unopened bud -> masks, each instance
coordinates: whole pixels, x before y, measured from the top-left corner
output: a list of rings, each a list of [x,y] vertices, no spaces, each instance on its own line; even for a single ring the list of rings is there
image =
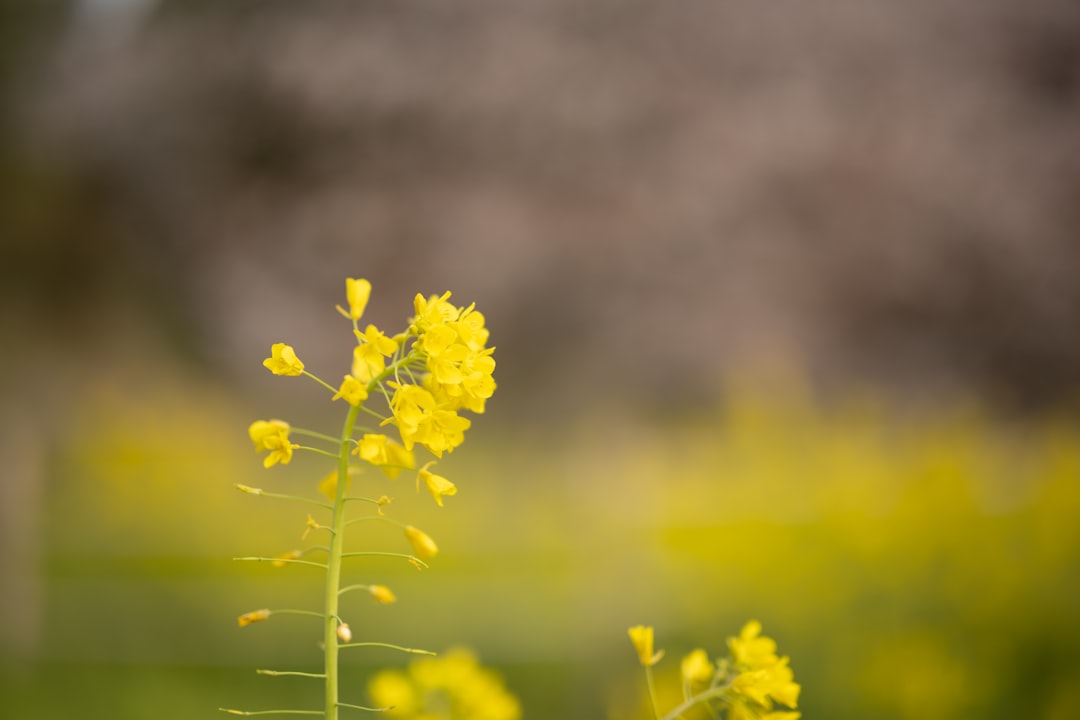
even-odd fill
[[[236,484],[235,487],[242,492],[251,494],[260,495],[263,493],[263,489],[255,488],[241,484]]]
[[[432,538],[422,531],[410,525],[405,528],[405,534],[415,553],[420,559],[429,559],[434,557],[438,552],[438,548]]]
[[[385,604],[390,604],[396,602],[396,597],[390,589],[381,585],[371,585],[369,590],[373,598],[380,603]]]
[[[347,643],[351,642],[352,634],[348,624],[342,623],[338,625],[336,633],[338,637],[343,643]]]
[[[261,610],[252,611],[241,615],[237,618],[238,624],[241,628],[253,623],[267,620],[271,616],[271,611],[268,609],[259,609]]]

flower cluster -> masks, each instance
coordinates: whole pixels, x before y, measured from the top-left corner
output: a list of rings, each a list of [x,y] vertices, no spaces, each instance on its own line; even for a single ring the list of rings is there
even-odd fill
[[[243,628],[281,614],[320,617],[323,627],[324,673],[260,670],[261,674],[303,676],[322,680],[326,689],[323,710],[223,710],[234,715],[279,714],[319,714],[330,720],[337,720],[340,709],[373,709],[340,700],[338,650],[382,647],[420,655],[434,655],[428,651],[381,642],[353,641],[353,631],[344,618],[356,590],[365,592],[374,605],[392,605],[398,598],[386,585],[365,582],[342,585],[344,560],[366,556],[397,557],[422,570],[440,549],[424,531],[388,516],[384,509],[392,501],[387,495],[354,493],[351,482],[367,470],[376,469],[393,481],[404,471],[415,471],[417,490],[422,482],[439,506],[458,491],[454,483],[432,470],[434,459],[417,468],[416,450],[422,448],[438,459],[460,446],[471,423],[461,412],[481,413],[495,390],[493,348],[486,347],[489,335],[483,315],[472,305],[462,308],[450,303],[451,294],[414,298],[414,314],[403,331],[391,336],[372,324],[360,326],[372,289],[367,279],[346,279],[346,307],[337,309],[351,324],[356,341],[348,371],[336,387],[312,374],[290,344],[274,343],[263,365],[275,375],[289,377],[305,376],[329,391],[331,401],[344,400],[347,416],[339,437],[297,427],[277,418],[252,422],[248,433],[257,452],[264,452],[264,467],[289,464],[297,450],[334,458],[335,466],[317,486],[330,502],[236,485],[244,493],[317,505],[330,515],[326,521],[308,514],[302,539],[313,533],[327,533],[329,543],[269,556],[236,558],[264,562],[277,569],[299,564],[322,568],[326,576],[322,611],[292,608],[259,609],[239,615],[236,623]],[[386,672],[373,681],[372,694],[398,718],[424,705],[433,693],[441,693],[449,715],[424,714],[425,718],[443,717],[467,720],[516,720],[521,715],[516,700],[504,690],[497,677],[479,667],[469,654],[457,651],[442,659],[413,664],[408,676]],[[378,550],[344,551],[347,527],[365,520],[393,525],[403,532],[411,553]],[[306,446],[292,441],[295,436],[311,438],[329,447]],[[367,406],[371,398],[386,402],[383,412]],[[353,508],[360,506],[371,512],[357,518]],[[382,430],[389,425],[398,429],[394,438]]]
[[[460,446],[472,422],[460,414],[462,410],[481,415],[495,390],[493,348],[487,347],[489,334],[483,314],[472,304],[462,308],[451,303],[451,292],[425,297],[418,293],[413,301],[415,314],[404,331],[391,337],[372,323],[361,329],[359,324],[370,298],[371,284],[365,279],[346,279],[347,308],[338,307],[338,311],[352,323],[357,344],[353,350],[350,370],[335,389],[310,374],[292,346],[276,342],[263,365],[277,376],[308,376],[334,391],[333,398],[360,409],[373,393],[386,397],[389,414],[381,417],[380,426],[395,425],[399,436],[396,440],[374,428],[353,441],[352,454],[365,464],[380,468],[391,479],[404,470],[416,470],[415,448],[418,444],[438,458]],[[268,451],[264,465],[289,464],[294,450],[303,447],[289,441],[290,425],[280,420],[259,421],[252,424],[248,431],[257,451]],[[417,486],[423,483],[440,507],[444,497],[457,493],[454,483],[430,470],[433,460],[417,471]],[[365,407],[365,413],[378,415]]]
[[[738,636],[727,638],[729,655],[712,663],[706,650],[697,648],[682,659],[681,668],[684,702],[663,716],[663,720],[677,718],[695,705],[704,705],[715,718],[721,716],[727,720],[796,720],[802,715],[795,710],[801,688],[794,680],[788,656],[778,657],[776,641],[761,634],[762,625],[753,619],[745,625]],[[656,717],[661,718],[656,704],[651,669],[663,656],[663,651],[653,652],[653,627],[637,626],[629,629],[629,636],[645,669]],[[793,710],[775,710],[777,703]]]
[[[520,706],[516,698],[506,690],[497,674],[480,666],[474,656],[465,649],[453,649],[436,658],[425,658],[412,662],[406,672],[382,671],[371,679],[368,690],[374,704],[385,709],[387,717],[419,720],[518,720],[521,716]]]

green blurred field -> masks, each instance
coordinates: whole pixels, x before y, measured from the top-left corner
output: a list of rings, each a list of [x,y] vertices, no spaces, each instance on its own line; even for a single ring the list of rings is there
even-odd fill
[[[527,427],[492,403],[459,452],[438,466],[461,490],[440,510],[405,477],[393,482],[371,476],[371,493],[395,496],[389,512],[435,536],[442,552],[422,575],[404,564],[376,559],[347,566],[350,581],[386,583],[400,600],[388,608],[352,597],[345,608],[357,638],[437,649],[466,644],[502,673],[531,718],[642,718],[643,683],[625,628],[640,623],[656,625],[658,647],[668,650],[660,673],[676,673],[680,656],[699,646],[723,655],[725,638],[754,617],[792,658],[805,718],[927,719],[968,717],[1067,720],[1080,712],[1080,426],[1050,419],[1020,425],[1000,423],[972,409],[903,417],[866,396],[848,403],[818,404],[796,384],[733,382],[726,403],[710,415],[632,422],[600,410],[557,427]],[[317,669],[318,621],[284,616],[239,631],[234,617],[256,607],[319,607],[320,582],[317,569],[232,563],[233,555],[277,554],[299,546],[307,508],[235,492],[234,482],[314,495],[316,482],[329,468],[323,458],[302,455],[287,468],[263,470],[244,433],[255,415],[223,390],[145,367],[135,383],[103,381],[85,391],[51,444],[37,542],[40,583],[5,588],[13,613],[4,622],[27,627],[28,645],[4,650],[0,682],[5,718],[219,718],[216,707],[318,706],[317,680],[256,677],[254,668]],[[404,665],[408,658],[385,649],[346,655],[346,700],[361,703],[365,680],[378,668]],[[354,537],[358,549],[401,549],[392,527],[365,528]],[[327,404],[325,415],[293,419],[283,406],[276,415],[335,433],[340,409]]]

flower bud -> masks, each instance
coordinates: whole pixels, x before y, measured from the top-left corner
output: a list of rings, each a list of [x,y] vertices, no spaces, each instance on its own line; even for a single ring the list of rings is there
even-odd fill
[[[422,559],[429,559],[435,557],[438,552],[438,548],[432,538],[422,531],[410,525],[405,528],[405,535],[412,547],[416,556]]]
[[[369,590],[373,598],[380,603],[385,604],[390,604],[396,602],[396,597],[390,589],[381,585],[371,585]]]
[[[261,610],[252,611],[241,615],[237,618],[238,624],[241,628],[253,623],[267,620],[271,616],[271,611],[268,609],[259,609]]]
[[[352,634],[348,624],[342,623],[338,625],[336,633],[338,637],[343,643],[347,643],[351,642]]]

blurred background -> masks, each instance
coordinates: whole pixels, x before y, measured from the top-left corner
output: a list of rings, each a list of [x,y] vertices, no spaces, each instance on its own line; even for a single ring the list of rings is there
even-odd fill
[[[251,420],[272,417],[336,433],[342,413],[313,382],[272,376],[260,366],[272,342],[290,342],[313,372],[332,381],[347,370],[353,338],[337,312],[347,275],[374,282],[367,318],[392,333],[405,325],[414,293],[452,292],[485,312],[496,348],[498,392],[460,450],[438,466],[461,490],[440,510],[405,477],[371,492],[394,494],[393,515],[427,530],[443,550],[427,573],[378,561],[351,567],[356,582],[384,582],[400,597],[390,608],[355,601],[350,621],[358,637],[440,650],[464,643],[501,673],[530,718],[643,718],[643,684],[626,627],[655,624],[665,686],[683,654],[698,646],[722,656],[725,639],[754,617],[792,658],[805,718],[1080,718],[1080,7],[1067,0],[914,0],[903,4],[654,2],[181,2],[177,0],[62,0],[0,4],[0,319],[6,369],[0,383],[0,714],[16,718],[218,718],[217,707],[318,706],[316,681],[255,676],[254,668],[317,669],[317,633],[301,618],[283,617],[238,631],[235,616],[260,607],[318,606],[320,580],[305,569],[239,565],[232,556],[281,553],[299,545],[306,509],[237,493],[234,482],[314,496],[328,463],[312,455],[265,472],[245,433]],[[366,678],[407,658],[374,652],[347,656],[346,700],[362,703]],[[397,548],[398,535],[371,530],[364,546]]]

